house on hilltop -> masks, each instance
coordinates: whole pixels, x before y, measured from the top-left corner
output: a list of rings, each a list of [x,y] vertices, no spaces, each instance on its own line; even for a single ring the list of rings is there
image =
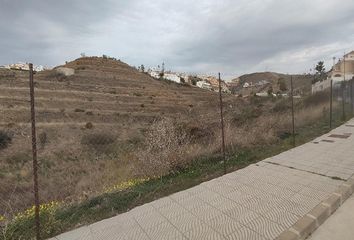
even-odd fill
[[[346,81],[353,79],[354,75],[354,50],[349,53],[344,55],[342,59],[339,59],[330,72],[328,76],[325,80],[317,82],[312,85],[312,93],[315,93],[330,88],[331,84],[331,81],[333,81],[333,86],[339,85],[341,82]]]

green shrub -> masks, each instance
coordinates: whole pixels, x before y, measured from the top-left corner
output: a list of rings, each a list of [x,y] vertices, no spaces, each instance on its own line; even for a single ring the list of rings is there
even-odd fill
[[[2,130],[0,130],[0,150],[3,149],[7,148],[10,143],[11,145],[12,140],[12,136],[8,133]]]
[[[93,128],[93,124],[91,122],[87,122],[85,125],[85,128],[88,129],[92,129]]]

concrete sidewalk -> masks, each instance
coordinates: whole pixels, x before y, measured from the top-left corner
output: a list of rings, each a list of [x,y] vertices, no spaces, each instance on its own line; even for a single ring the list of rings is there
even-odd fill
[[[316,230],[308,240],[354,240],[354,196],[353,196],[347,200],[326,222]]]
[[[269,240],[276,239],[282,232],[288,229],[301,219],[315,207],[330,196],[335,190],[354,174],[354,119],[349,122],[311,142],[258,163],[207,182],[187,190],[179,192],[136,208],[128,212],[61,235],[52,239],[61,240],[128,240],[183,239],[198,240],[214,239]]]

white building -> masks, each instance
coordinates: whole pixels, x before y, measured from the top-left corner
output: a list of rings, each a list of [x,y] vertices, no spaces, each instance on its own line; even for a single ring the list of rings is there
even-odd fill
[[[154,78],[160,78],[160,71],[154,71],[150,70],[152,71],[148,71],[148,74]]]
[[[30,64],[26,63],[18,62],[20,63],[11,64],[3,66],[2,67],[7,69],[20,70],[29,71],[29,65]],[[33,70],[39,72],[39,71],[43,71],[47,69],[47,68],[44,67],[40,65],[36,66],[33,66]]]
[[[189,75],[188,75],[184,73],[180,73],[168,71],[165,71],[163,75],[163,78],[177,83],[182,83],[181,79],[183,78],[186,82],[188,79]],[[158,68],[152,68],[148,69],[147,73],[151,76],[159,79],[162,72],[162,70],[160,66],[156,67]]]
[[[181,83],[181,78],[177,73],[173,73],[171,72],[169,73],[164,73],[164,78],[171,81],[178,83]]]
[[[243,84],[243,88],[248,88],[252,86],[247,82]]]
[[[331,84],[331,80],[333,80],[333,86],[339,85],[342,81],[346,81],[351,80],[354,76],[354,51],[351,52],[347,54],[335,64],[332,70],[329,74],[328,78],[322,81],[317,82],[312,85],[312,93],[325,90],[326,89],[330,88]]]
[[[196,84],[196,86],[203,89],[212,90],[212,88],[211,84],[203,80],[204,81],[198,81]]]

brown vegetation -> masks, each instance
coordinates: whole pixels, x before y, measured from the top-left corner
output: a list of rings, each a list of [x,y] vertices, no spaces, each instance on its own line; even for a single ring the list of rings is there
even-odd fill
[[[73,201],[100,193],[106,187],[137,177],[157,177],[170,172],[178,171],[200,157],[216,154],[220,151],[220,124],[217,94],[196,88],[152,79],[119,61],[100,58],[81,58],[64,66],[75,69],[75,74],[64,78],[58,78],[54,70],[35,74],[37,120],[40,146],[38,154],[40,163],[40,197],[42,202],[57,201]],[[0,78],[1,117],[0,124],[4,132],[11,132],[11,143],[1,149],[0,158],[0,214],[17,212],[32,205],[31,145],[30,140],[28,90],[27,74],[21,72],[17,72]],[[284,133],[291,132],[290,120],[289,101],[283,99],[255,98],[242,99],[232,95],[224,95],[227,151],[232,152],[238,148],[249,148],[258,144],[270,144],[278,140]],[[317,105],[297,103],[296,124],[300,126],[316,120],[322,116],[325,99],[321,99]]]

